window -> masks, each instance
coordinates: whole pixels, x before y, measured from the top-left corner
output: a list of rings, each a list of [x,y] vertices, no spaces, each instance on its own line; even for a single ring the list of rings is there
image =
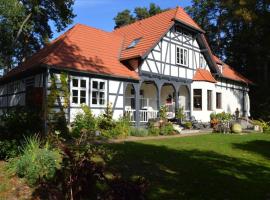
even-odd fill
[[[201,68],[205,67],[206,64],[204,59],[203,55],[200,55],[200,66]]]
[[[200,89],[194,89],[193,92],[193,102],[194,110],[202,110],[202,90]]]
[[[207,90],[207,110],[210,111],[212,110],[212,91],[211,90]]]
[[[187,66],[188,52],[188,50],[184,48],[178,47],[176,47],[176,64]]]
[[[73,105],[76,105],[87,104],[88,94],[87,96],[88,86],[88,79],[86,78],[72,77],[71,80],[71,101]]]
[[[133,40],[129,46],[128,45],[127,49],[135,47],[139,42],[140,42],[141,38],[136,38],[138,39]]]
[[[104,106],[106,103],[106,81],[97,79],[93,79],[91,83],[92,88],[91,89],[91,104],[95,106],[99,106],[97,105]]]
[[[217,109],[221,109],[222,107],[222,98],[221,93],[216,93],[216,107]]]

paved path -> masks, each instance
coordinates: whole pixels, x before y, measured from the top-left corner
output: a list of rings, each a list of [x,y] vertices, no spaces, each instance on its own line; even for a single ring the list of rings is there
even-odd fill
[[[136,141],[151,140],[158,140],[163,139],[176,138],[187,137],[199,135],[206,135],[211,133],[209,132],[202,132],[196,131],[195,133],[194,129],[192,133],[192,131],[189,131],[189,133],[183,133],[175,135],[165,136],[152,136],[142,137],[138,137],[130,136],[124,139],[112,139],[107,142],[111,143],[119,143],[132,141]]]

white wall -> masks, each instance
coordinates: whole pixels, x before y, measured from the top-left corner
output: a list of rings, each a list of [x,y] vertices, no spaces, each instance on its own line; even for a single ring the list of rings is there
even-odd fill
[[[233,114],[234,114],[237,108],[239,109],[241,115],[243,115],[244,108],[243,101],[243,90],[248,90],[244,86],[235,82],[219,82],[215,84],[213,83],[199,81],[195,81],[191,84],[192,92],[192,97],[191,101],[192,109],[192,115],[198,120],[202,120],[200,121],[206,122],[210,121],[210,114],[213,112],[217,113],[226,112]],[[193,105],[193,89],[202,89],[202,110],[200,111],[194,110]],[[207,108],[207,90],[212,90],[212,111],[208,111]],[[221,101],[222,105],[221,109],[217,109],[216,106],[216,93],[218,92],[222,94]],[[249,105],[248,104],[248,109],[249,109]],[[247,110],[248,114],[249,110]]]

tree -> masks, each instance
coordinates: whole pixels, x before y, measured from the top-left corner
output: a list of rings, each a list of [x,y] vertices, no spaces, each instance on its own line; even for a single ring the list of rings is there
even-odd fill
[[[118,28],[122,26],[130,24],[138,20],[141,20],[157,14],[163,11],[160,7],[153,3],[151,3],[148,10],[146,7],[137,7],[135,8],[133,13],[129,10],[127,9],[118,13],[116,17],[114,18],[115,24],[115,28]]]
[[[46,44],[52,36],[52,30],[50,26],[50,22],[53,22],[56,27],[57,31],[62,31],[71,23],[74,16],[72,7],[75,0],[9,0],[0,0],[0,66],[10,69],[16,66],[22,62],[27,58]]]
[[[252,113],[254,117],[263,118],[270,121],[270,95],[268,92],[270,84],[270,48],[270,35],[269,37],[270,28],[269,24],[270,18],[270,1],[266,0],[226,0],[204,0],[206,1],[192,0],[192,6],[185,8],[188,12],[206,32],[211,46],[215,54],[225,59],[226,62],[255,82],[254,83],[258,86],[251,88],[251,93]]]

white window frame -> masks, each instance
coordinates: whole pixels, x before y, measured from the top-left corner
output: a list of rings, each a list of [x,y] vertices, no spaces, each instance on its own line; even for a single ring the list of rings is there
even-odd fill
[[[206,64],[204,57],[201,53],[200,55],[200,68],[205,68]]]
[[[176,46],[176,64],[184,66],[186,66],[187,68],[188,64],[188,53],[189,53],[187,48],[179,47],[181,46]],[[182,55],[183,57],[181,60]],[[182,54],[181,52],[182,50]],[[185,53],[186,51],[186,55]]]
[[[89,78],[85,77],[83,77],[71,76],[70,79],[70,101],[72,106],[79,106],[83,104],[84,104],[88,105],[89,99]],[[73,103],[73,90],[77,90],[78,92],[78,97],[77,95],[78,101],[78,103]],[[80,102],[81,98],[80,95],[81,97],[81,91],[85,91],[86,93],[86,101],[87,102],[83,103]],[[76,87],[73,86],[73,79],[77,79],[78,81],[78,86]],[[85,80],[86,82],[86,87],[81,87],[81,80]]]
[[[107,103],[107,80],[101,79],[91,79],[91,83],[90,96],[90,103],[91,107],[106,107]],[[104,82],[104,90],[97,89],[93,88],[93,83],[94,81],[98,82],[98,87],[100,83],[100,82]],[[98,93],[97,96],[97,104],[93,104],[92,101],[92,92],[95,91]],[[100,104],[99,99],[99,94],[100,92],[104,92],[104,104]]]

